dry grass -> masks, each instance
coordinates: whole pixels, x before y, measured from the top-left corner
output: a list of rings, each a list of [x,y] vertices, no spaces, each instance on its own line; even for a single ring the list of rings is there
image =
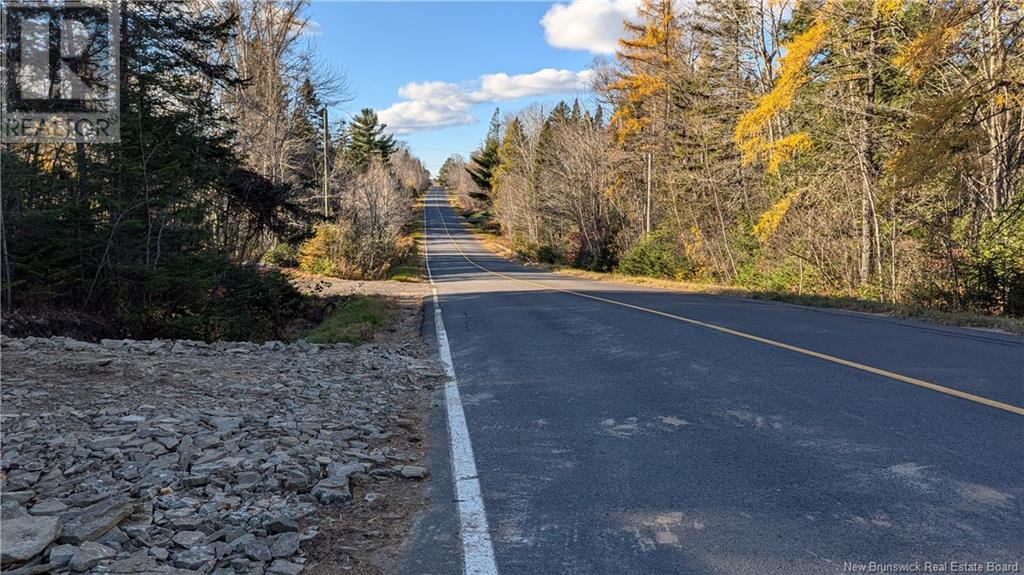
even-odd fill
[[[465,219],[463,224],[489,251],[507,259],[518,261],[559,274],[595,280],[653,287],[682,292],[722,295],[816,307],[848,310],[894,317],[918,319],[944,325],[991,330],[1024,335],[1024,318],[1000,317],[968,312],[948,312],[918,305],[886,303],[850,297],[801,294],[779,291],[760,291],[725,285],[629,276],[613,272],[609,273],[595,272],[528,261],[522,254],[516,252],[507,239]],[[469,215],[465,210],[458,209],[459,213],[465,218]]]
[[[920,319],[944,325],[994,330],[1024,335],[1024,319],[992,316],[966,312],[948,312],[916,305],[894,304],[849,297],[816,295],[777,291],[761,291],[721,285],[629,276],[616,273],[602,273],[555,266],[542,266],[554,273],[595,280],[646,286],[683,292],[722,295],[816,307],[839,309],[896,317]]]

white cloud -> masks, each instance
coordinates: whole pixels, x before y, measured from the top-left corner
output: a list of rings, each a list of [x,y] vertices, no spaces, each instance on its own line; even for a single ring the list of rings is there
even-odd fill
[[[615,52],[618,39],[623,35],[623,20],[635,17],[638,0],[572,0],[567,4],[558,3],[551,7],[541,20],[547,42],[553,47],[576,50],[584,50],[597,54],[611,54]]]
[[[508,100],[523,97],[562,93],[569,93],[586,89],[591,75],[591,71],[573,72],[566,70],[545,69],[534,73],[511,76],[504,73],[485,75],[480,80],[481,90],[473,96],[483,101],[493,101]]]
[[[380,111],[378,115],[382,122],[387,124],[389,131],[396,134],[404,134],[427,130],[471,124],[477,120],[468,112],[468,106],[457,105],[453,106],[438,102],[418,100],[397,103],[384,110]]]
[[[398,90],[399,95],[403,100],[378,113],[381,119],[393,133],[400,134],[475,123],[475,119],[469,111],[474,104],[506,101],[520,98],[586,91],[591,75],[590,71],[573,72],[568,70],[544,69],[534,73],[515,75],[501,73],[483,75],[477,81],[460,84],[437,81],[407,84]]]

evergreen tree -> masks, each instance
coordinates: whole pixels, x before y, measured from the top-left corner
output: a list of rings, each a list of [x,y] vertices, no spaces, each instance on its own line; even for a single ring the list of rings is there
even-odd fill
[[[466,168],[473,180],[481,191],[473,196],[474,198],[487,203],[491,202],[490,193],[493,186],[494,175],[500,163],[499,152],[501,136],[500,111],[496,109],[492,117],[488,134],[480,150],[472,155],[472,164]]]
[[[493,181],[496,186],[500,179],[511,175],[520,176],[530,171],[527,166],[523,165],[522,151],[528,148],[525,131],[519,118],[512,118],[507,127],[498,150],[498,166],[494,173]]]
[[[642,0],[637,9],[637,19],[625,21],[626,37],[619,40],[619,49],[616,54],[619,66],[615,79],[607,88],[614,107],[612,119],[616,140],[623,152],[622,161],[617,164],[616,191],[628,203],[635,237],[639,237],[650,231],[647,224],[656,227],[667,204],[666,198],[671,187],[667,175],[667,157],[670,145],[670,86],[684,60],[678,51],[682,30],[681,20],[676,16],[674,0]],[[652,181],[653,201],[648,201],[647,155],[652,155]]]
[[[354,117],[348,127],[348,156],[353,165],[360,171],[365,171],[368,167],[372,157],[377,156],[386,163],[397,147],[394,137],[385,133],[386,125],[380,122],[377,113],[367,107]]]
[[[560,101],[552,110],[547,121],[559,125],[564,124],[570,121],[572,117],[572,113],[569,106],[564,101]]]
[[[440,186],[447,187],[455,186],[456,182],[449,181],[452,170],[456,163],[455,157],[448,157],[441,167],[437,177],[437,181]]]
[[[564,111],[564,103],[560,103],[549,115],[543,124],[537,137],[537,150],[535,154],[535,163],[531,185],[535,189],[540,190],[545,188],[546,175],[553,163],[557,160],[558,150],[554,140],[554,127],[563,116],[560,110]]]
[[[296,143],[290,159],[290,172],[287,178],[294,186],[319,189],[322,184],[324,159],[322,149],[323,128],[322,115],[323,106],[308,76],[298,88],[292,110],[290,128],[293,132]]]
[[[240,267],[259,258],[257,238],[285,232],[291,216],[301,211],[290,200],[289,189],[243,168],[237,153],[233,119],[223,112],[215,95],[241,83],[231,66],[212,63],[209,49],[230,42],[235,19],[192,9],[189,2],[169,0],[157,3],[126,3],[121,15],[120,142],[72,146],[77,152],[68,157],[65,145],[3,147],[4,215],[7,267],[15,284],[11,294],[14,305],[72,308],[109,317],[116,328],[137,337],[164,335],[207,338],[273,336],[257,326],[279,312],[254,314],[242,307],[258,302],[252,291],[262,280]]]

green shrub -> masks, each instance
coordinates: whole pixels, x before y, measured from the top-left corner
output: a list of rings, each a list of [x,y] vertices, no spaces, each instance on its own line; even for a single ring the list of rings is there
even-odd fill
[[[536,251],[536,258],[541,263],[550,264],[554,264],[558,262],[560,258],[557,252],[553,246],[546,244],[538,247]]]
[[[297,267],[299,263],[298,258],[298,251],[295,246],[284,242],[280,242],[267,252],[264,258],[265,263],[281,267]]]
[[[750,261],[742,263],[737,266],[737,273],[732,283],[745,289],[773,292],[780,292],[797,291],[800,281],[799,269],[796,262],[782,259],[777,261]]]
[[[1024,216],[1012,213],[1007,217],[986,222],[982,229],[977,245],[965,263],[965,302],[969,308],[980,309],[987,312],[1012,316],[1024,316]]]
[[[298,251],[298,258],[299,268],[306,273],[330,276],[341,276],[343,257],[342,234],[339,228],[334,225],[324,224],[317,227],[314,236],[302,244]]]
[[[683,246],[669,234],[661,232],[657,232],[640,241],[627,251],[619,261],[618,271],[626,275],[673,279],[682,280],[692,276],[694,269],[692,262],[687,258],[683,250]]]

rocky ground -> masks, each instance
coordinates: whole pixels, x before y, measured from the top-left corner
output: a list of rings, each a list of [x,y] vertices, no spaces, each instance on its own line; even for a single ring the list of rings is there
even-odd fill
[[[398,543],[423,497],[419,483],[426,475],[420,417],[431,389],[440,383],[443,371],[419,342],[388,341],[355,347],[344,345],[221,343],[109,340],[94,344],[58,337],[2,340],[2,564],[5,573],[196,573],[289,575],[299,573],[388,572]]]

